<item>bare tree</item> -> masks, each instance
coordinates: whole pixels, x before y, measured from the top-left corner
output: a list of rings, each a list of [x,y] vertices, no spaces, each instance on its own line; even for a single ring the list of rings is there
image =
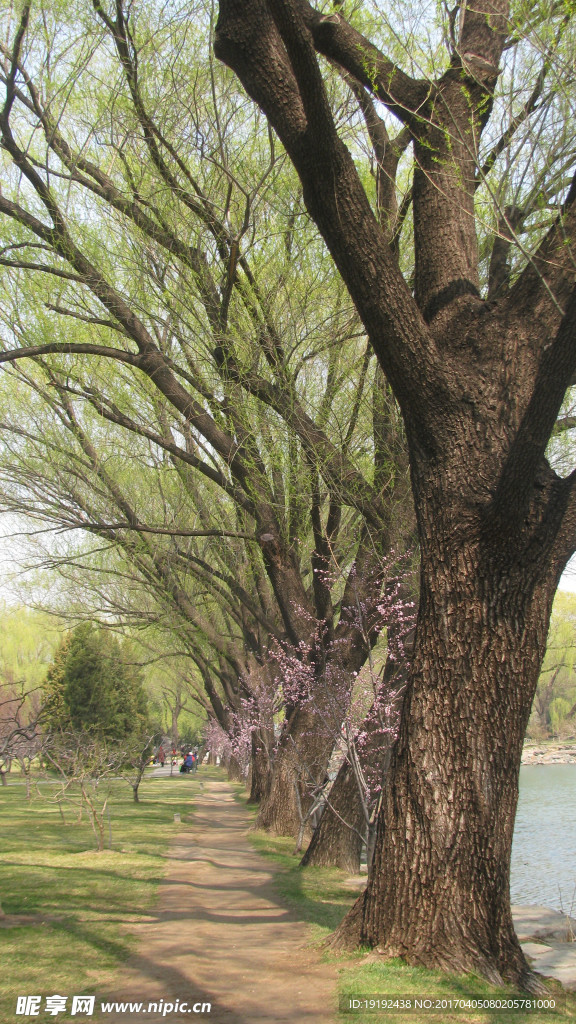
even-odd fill
[[[139,737],[129,737],[122,745],[122,752],[120,766],[118,770],[119,777],[128,782],[132,790],[134,802],[138,804],[140,800],[139,789],[146,769],[150,762],[150,756],[156,740],[155,733]]]
[[[36,757],[40,749],[41,741],[42,709],[37,699],[38,690],[26,691],[23,684],[8,684],[0,683],[0,781],[4,787],[7,783],[7,775],[14,760],[24,763],[26,781],[28,793],[30,761]]]
[[[38,755],[41,745],[41,713],[34,699],[35,693],[26,692],[23,684],[14,683],[8,684],[0,683],[0,781],[3,786],[7,786],[7,774],[13,760],[21,760],[27,767],[26,776],[27,796],[29,792],[29,774],[30,760]],[[0,901],[0,919],[6,917]]]
[[[45,744],[43,753],[46,762],[56,773],[60,785],[53,797],[61,808],[64,801],[76,810],[78,823],[82,820],[82,813],[86,812],[96,839],[98,852],[102,852],[105,847],[105,823],[111,791],[111,784],[125,762],[126,751],[121,743],[114,744],[95,737],[87,732],[69,730],[53,734]]]

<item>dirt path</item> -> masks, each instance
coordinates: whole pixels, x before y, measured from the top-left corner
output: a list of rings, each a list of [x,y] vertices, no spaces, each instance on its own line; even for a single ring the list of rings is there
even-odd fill
[[[334,1024],[336,1017],[336,968],[321,963],[317,952],[308,948],[309,930],[279,903],[272,883],[274,867],[253,849],[245,835],[250,822],[247,811],[233,799],[230,787],[224,782],[209,780],[195,799],[195,815],[190,830],[180,835],[171,848],[170,868],[160,890],[158,906],[153,918],[137,926],[138,952],[130,958],[109,999],[127,1001],[156,1002],[188,1004],[187,1012],[160,1012],[104,1014],[102,1020],[113,1022],[144,1021],[148,1024],[162,1020],[173,1024],[205,1020],[213,1024],[314,1024]],[[211,1013],[201,1014],[190,1009],[199,1003],[211,1003]]]

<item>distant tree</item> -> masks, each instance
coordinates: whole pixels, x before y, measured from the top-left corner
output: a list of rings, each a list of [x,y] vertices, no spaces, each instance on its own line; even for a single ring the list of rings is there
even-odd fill
[[[13,758],[30,756],[38,749],[40,742],[40,726],[37,705],[24,690],[22,683],[8,685],[0,681],[0,784],[7,785],[6,774]],[[0,900],[0,920],[6,916]]]
[[[82,730],[108,740],[119,740],[147,731],[147,700],[139,670],[129,663],[122,645],[109,631],[97,628],[89,623],[83,623],[75,628],[56,653],[53,664],[47,675],[47,721],[51,731],[67,729]]]
[[[36,688],[43,680],[61,636],[62,625],[58,618],[41,611],[21,606],[3,606],[0,602],[0,679],[7,685],[13,684],[17,681],[22,683],[26,691]]]
[[[565,724],[568,729],[576,725],[572,717],[576,714],[576,676],[574,672],[574,666],[576,658],[576,601],[573,594],[559,593],[554,603],[554,609],[548,637],[547,650],[538,682],[532,710],[528,733],[532,738],[539,739],[558,734],[561,725]]]
[[[553,736],[559,736],[561,727],[565,721],[570,716],[571,708],[571,703],[562,697],[557,697],[552,700],[549,710],[550,729]]]
[[[54,654],[53,661],[49,668],[43,685],[44,693],[44,706],[47,726],[50,731],[63,730],[68,723],[68,717],[66,705],[64,698],[64,674],[67,656],[70,644],[70,634],[61,641]]]
[[[6,776],[13,760],[25,761],[28,766],[30,761],[36,754],[40,746],[41,722],[42,714],[36,693],[27,693],[22,682],[10,685],[0,681],[0,784],[7,785]]]

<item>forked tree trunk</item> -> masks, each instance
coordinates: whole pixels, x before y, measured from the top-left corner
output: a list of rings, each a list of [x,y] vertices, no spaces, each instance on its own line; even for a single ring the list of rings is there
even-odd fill
[[[514,569],[476,544],[440,545],[428,535],[423,550],[422,591],[413,672],[400,731],[383,797],[371,881],[334,936],[334,945],[356,946],[361,943],[381,948],[387,956],[403,956],[412,963],[454,971],[480,971],[495,984],[505,980],[530,986],[533,982],[513,928],[509,895],[510,858],[523,740],[544,651],[555,581],[547,581],[535,563]]]
[[[304,200],[341,274],[403,413],[421,551],[421,590],[414,659],[400,734],[382,804],[371,883],[339,929],[337,942],[378,944],[387,954],[436,968],[478,971],[490,979],[532,984],[530,972],[513,930],[509,896],[510,859],[522,745],[543,655],[553,596],[560,574],[576,545],[576,473],[562,480],[545,460],[546,449],[576,370],[576,299],[573,244],[576,237],[576,177],[572,181],[553,223],[510,288],[483,299],[475,215],[479,142],[490,117],[511,19],[508,0],[483,0],[461,5],[458,42],[450,65],[435,82],[412,79],[347,23],[342,10],[327,15],[303,0],[220,0],[215,52],[238,76],[280,137],[301,180]],[[414,171],[412,188],[414,285],[408,286],[331,113],[315,48],[401,117],[413,141]]]

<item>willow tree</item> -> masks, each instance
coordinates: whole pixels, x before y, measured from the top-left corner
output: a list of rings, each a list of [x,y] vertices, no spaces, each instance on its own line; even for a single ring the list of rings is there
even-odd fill
[[[572,155],[555,160],[570,125],[574,21],[572,4],[554,3],[513,8],[504,0],[457,4],[444,24],[428,26],[430,46],[443,37],[444,52],[435,51],[431,74],[420,49],[400,67],[384,49],[398,58],[404,25],[400,18],[391,24],[368,3],[352,5],[351,21],[340,3],[325,13],[304,0],[220,0],[215,48],[217,56],[233,69],[279,136],[302,182],[304,199],[349,290],[375,352],[400,405],[406,430],[421,553],[420,611],[404,718],[384,798],[372,881],[343,924],[339,941],[367,943],[425,965],[480,971],[492,980],[531,981],[512,923],[509,896],[509,864],[523,738],[542,661],[552,601],[560,575],[576,544],[576,471],[561,478],[546,459],[546,448],[576,368],[576,309],[575,270],[576,192]],[[409,136],[413,154],[412,215],[406,222],[413,253],[413,276],[407,281],[384,217],[378,216],[332,111],[323,58],[348,79],[365,104],[377,100]],[[482,275],[479,233],[491,253],[489,273]],[[521,233],[534,215],[540,224],[534,236]],[[492,239],[480,222],[490,210]],[[511,82],[521,68],[524,77],[515,89]]]
[[[348,296],[303,208],[300,185],[292,171],[284,190],[278,178],[287,156],[230,74],[214,60],[210,47],[211,3],[153,5],[137,13],[132,4],[92,2],[69,12],[47,0],[2,13],[1,70],[4,98],[0,119],[2,190],[0,197],[3,345],[0,362],[16,362],[29,390],[49,411],[32,421],[30,406],[17,424],[14,396],[9,387],[4,422],[22,459],[12,478],[16,503],[29,486],[24,503],[56,522],[60,516],[121,546],[177,613],[200,627],[218,656],[230,662],[229,631],[241,645],[235,671],[245,673],[244,651],[261,625],[310,659],[320,691],[326,665],[334,662],[351,687],[377,633],[380,559],[406,532],[396,513],[408,494],[399,415]],[[315,728],[323,709],[295,700],[285,702],[286,717],[270,793],[262,808],[262,822],[292,834],[299,823],[295,783],[302,803],[307,798],[304,765],[322,782],[334,742]],[[202,559],[205,585],[219,586],[228,621],[197,614],[187,577],[198,576]],[[343,120],[356,115],[357,101],[339,84],[333,95]],[[136,459],[126,437],[145,439]],[[204,548],[195,533],[214,534],[212,548]],[[149,487],[148,463],[157,464],[161,474]],[[51,416],[50,446],[41,454]]]

